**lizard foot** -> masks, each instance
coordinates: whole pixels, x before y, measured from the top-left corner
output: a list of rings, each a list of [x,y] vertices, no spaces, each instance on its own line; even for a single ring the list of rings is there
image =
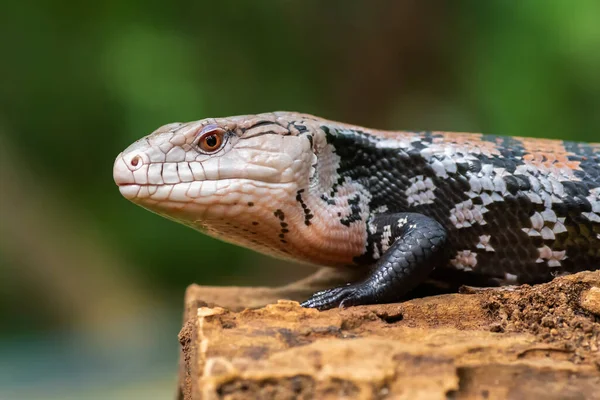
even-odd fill
[[[370,275],[363,281],[315,293],[311,298],[304,302],[301,306],[323,310],[338,306],[343,308],[358,305],[388,303],[400,300],[402,296],[421,282],[426,279],[435,266],[443,263],[447,259],[444,245],[447,238],[447,234],[444,228],[436,221],[424,215],[412,213],[398,213],[387,215],[379,215],[370,222],[382,232],[392,232],[390,240],[386,239],[389,246],[383,255],[379,257],[371,269]],[[389,244],[392,238],[394,243]]]
[[[325,310],[337,307],[341,308],[358,305],[368,304],[372,304],[376,302],[372,291],[364,284],[348,284],[345,286],[338,287],[321,291],[314,294],[307,300],[301,304],[304,307],[311,308],[315,308],[319,310]]]

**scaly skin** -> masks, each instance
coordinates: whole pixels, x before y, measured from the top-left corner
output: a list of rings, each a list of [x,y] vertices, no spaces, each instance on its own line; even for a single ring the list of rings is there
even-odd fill
[[[447,132],[394,132],[366,129],[299,113],[278,112],[166,125],[128,147],[115,161],[113,178],[126,198],[154,212],[225,241],[253,249],[272,256],[323,266],[361,266],[372,269],[367,280],[317,293],[303,305],[320,308],[395,301],[429,275],[447,276],[451,274],[480,277],[487,283],[533,283],[549,280],[558,275],[600,268],[600,145],[549,140]],[[204,139],[216,133],[223,140],[206,142],[217,146],[206,151]]]

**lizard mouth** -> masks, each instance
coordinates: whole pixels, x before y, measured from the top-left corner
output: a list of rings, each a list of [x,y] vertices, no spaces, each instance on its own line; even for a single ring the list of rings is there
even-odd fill
[[[255,202],[256,194],[269,188],[273,188],[272,183],[244,178],[228,178],[216,180],[210,179],[200,181],[180,182],[169,184],[155,184],[124,182],[117,182],[120,193],[127,199],[136,203],[143,203],[154,204],[163,203],[182,204],[195,203],[198,207],[213,205],[234,205],[243,201],[239,198],[247,198],[247,202]]]
[[[141,185],[133,183],[117,183],[117,185],[122,196],[129,200],[132,200],[138,197],[139,191],[140,193],[141,186],[152,186],[150,185]]]

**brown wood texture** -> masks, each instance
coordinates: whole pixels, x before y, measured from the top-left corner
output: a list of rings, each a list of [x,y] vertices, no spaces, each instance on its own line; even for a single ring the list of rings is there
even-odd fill
[[[501,289],[466,290],[461,293],[425,297],[396,304],[364,306],[320,312],[302,308],[294,300],[277,300],[299,296],[296,290],[286,297],[286,289],[189,286],[185,301],[185,322],[181,332],[180,399],[238,399],[255,398],[278,399],[530,399],[600,399],[600,270],[558,278],[548,284]]]

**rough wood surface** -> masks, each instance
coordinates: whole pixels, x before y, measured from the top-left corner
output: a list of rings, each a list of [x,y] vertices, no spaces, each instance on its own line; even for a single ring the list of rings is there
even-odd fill
[[[547,284],[504,289],[466,290],[462,293],[426,297],[395,304],[336,309],[323,312],[301,308],[295,301],[285,300],[275,302],[277,298],[294,298],[298,293],[285,294],[285,290],[262,288],[222,288],[189,286],[185,301],[185,322],[179,338],[181,344],[180,397],[184,399],[236,399],[257,398],[280,399],[338,399],[505,399],[600,399],[600,270],[559,278]]]

